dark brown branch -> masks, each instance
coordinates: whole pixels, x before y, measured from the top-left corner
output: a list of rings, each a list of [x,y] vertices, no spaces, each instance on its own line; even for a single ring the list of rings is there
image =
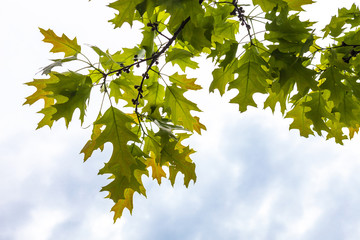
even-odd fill
[[[138,111],[139,100],[143,97],[143,86],[145,79],[147,79],[149,75],[148,74],[152,67],[158,60],[158,58],[168,50],[168,49],[177,38],[180,33],[184,28],[186,24],[190,21],[190,16],[183,21],[173,35],[165,45],[152,55],[153,56],[149,58],[146,60],[151,60],[151,61],[146,70],[142,76],[142,78],[141,82],[139,86],[135,86],[138,91],[138,93],[136,99],[131,100],[135,106],[135,112],[137,116],[139,123],[140,126],[142,130],[140,113]],[[145,131],[144,134],[146,134]]]

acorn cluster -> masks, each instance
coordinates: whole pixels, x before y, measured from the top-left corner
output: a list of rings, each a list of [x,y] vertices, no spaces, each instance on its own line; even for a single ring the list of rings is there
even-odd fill
[[[157,31],[158,29],[158,25],[160,25],[156,22],[152,23],[150,22],[146,24],[148,25],[146,26],[151,27],[152,32],[153,31]]]
[[[246,26],[246,27],[249,31],[251,28],[250,24],[247,23],[244,13],[245,13],[245,11],[242,6],[238,7],[237,2],[237,0],[233,0],[232,4],[234,7],[233,11],[229,14],[235,16],[237,16],[238,17],[240,22],[241,22],[241,26]]]

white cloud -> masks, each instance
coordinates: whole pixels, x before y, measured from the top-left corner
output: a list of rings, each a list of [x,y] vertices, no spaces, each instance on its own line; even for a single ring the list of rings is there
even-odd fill
[[[55,226],[65,221],[68,215],[62,210],[54,209],[34,208],[36,209],[32,209],[30,213],[31,217],[28,223],[23,227],[15,232],[15,239],[19,240],[28,239],[34,239],[43,240],[50,239],[53,230]]]

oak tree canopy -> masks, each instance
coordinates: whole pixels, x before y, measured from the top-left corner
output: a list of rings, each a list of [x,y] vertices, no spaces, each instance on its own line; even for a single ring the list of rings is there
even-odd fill
[[[31,105],[41,99],[45,106],[38,112],[44,115],[37,127],[52,126],[54,122],[63,118],[67,127],[73,119],[74,112],[79,110],[79,118],[83,124],[88,109],[99,107],[90,105],[90,96],[101,95],[102,100],[97,119],[86,119],[93,123],[91,137],[81,150],[85,162],[95,150],[103,150],[106,143],[112,143],[112,154],[98,174],[108,174],[110,182],[100,190],[108,192],[108,198],[114,201],[114,220],[121,217],[124,207],[132,212],[134,192],[147,195],[142,180],[143,175],[148,176],[151,168],[152,178],[160,184],[164,177],[174,184],[177,175],[182,173],[185,186],[196,181],[195,164],[190,157],[194,150],[184,144],[183,140],[206,129],[197,114],[201,111],[196,104],[185,97],[185,92],[202,90],[195,78],[187,77],[187,69],[199,69],[199,55],[211,59],[214,64],[209,92],[217,91],[222,95],[234,88],[238,93],[230,102],[238,105],[239,111],[244,112],[250,107],[258,107],[252,95],[257,93],[266,96],[263,106],[273,111],[281,111],[285,118],[292,118],[290,129],[297,129],[301,136],[324,135],[340,144],[346,139],[351,139],[360,129],[360,7],[354,4],[349,8],[339,8],[338,12],[323,29],[315,29],[313,21],[302,19],[303,6],[313,4],[313,0],[255,0],[249,1],[231,0],[116,0],[107,6],[115,10],[115,16],[109,21],[117,29],[126,24],[132,25],[137,22],[142,24],[142,37],[133,48],[123,48],[113,52],[94,46],[80,46],[75,38],[71,39],[65,34],[60,35],[51,30],[40,29],[44,42],[52,44],[51,53],[62,53],[60,58],[51,60],[51,64],[42,68],[41,72],[44,77],[25,83],[36,88],[35,92],[26,98],[25,104]],[[84,55],[82,48],[91,48],[97,56],[96,60]],[[331,44],[320,45],[328,39]]]

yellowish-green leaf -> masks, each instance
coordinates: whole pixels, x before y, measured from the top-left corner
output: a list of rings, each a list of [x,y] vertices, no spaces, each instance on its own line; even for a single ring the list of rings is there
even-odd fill
[[[133,21],[137,4],[141,3],[143,1],[141,0],[130,0],[132,1],[126,0],[118,0],[114,2],[109,4],[108,6],[114,9],[118,10],[118,12],[112,20],[110,20],[115,26],[116,27],[120,27],[126,22],[130,24],[132,26]]]
[[[192,53],[186,50],[178,48],[173,48],[167,52],[166,61],[166,62],[170,62],[174,65],[175,64],[177,64],[184,72],[187,67],[194,69],[198,68],[198,63],[196,62],[191,60],[190,58],[194,56]]]
[[[292,10],[298,11],[302,11],[305,10],[301,7],[304,5],[311,4],[315,2],[312,0],[283,0],[288,3],[289,8]]]
[[[181,75],[176,72],[176,73],[171,76],[169,76],[169,80],[174,83],[180,87],[184,89],[194,90],[198,90],[203,88],[199,85],[195,84],[196,78],[190,78],[190,79],[185,75]]]
[[[71,120],[74,112],[77,108],[80,110],[80,119],[83,124],[87,102],[89,98],[92,87],[92,79],[88,76],[73,72],[68,72],[63,74],[55,73],[54,75],[58,78],[58,82],[49,84],[47,84],[45,90],[53,93],[50,96],[56,100],[56,103],[52,106],[56,109],[56,113],[52,114],[52,120],[58,121],[60,118],[64,118],[67,126]]]
[[[237,89],[239,92],[237,96],[233,98],[230,102],[239,104],[239,109],[242,113],[247,110],[247,106],[257,106],[253,98],[253,93],[266,93],[266,89],[268,85],[267,81],[266,81],[269,77],[267,72],[263,68],[263,66],[267,66],[267,62],[261,57],[255,46],[251,46],[251,47],[247,49],[244,55],[240,58],[239,63],[239,68],[235,71],[238,73],[238,77],[233,81],[229,83],[229,89]]]
[[[349,127],[349,136],[351,140],[354,136],[356,132],[357,134],[359,131],[359,129],[360,125],[358,124],[357,123],[356,127]]]
[[[48,96],[51,94],[51,91],[46,91],[45,88],[46,88],[48,84],[56,83],[58,81],[57,76],[56,78],[54,74],[50,74],[50,77],[47,79],[35,79],[31,82],[24,83],[27,85],[36,87],[36,92],[26,98],[24,105],[27,104],[31,105],[38,101],[38,100],[43,99],[44,101],[44,107],[48,107],[54,103],[54,99]]]
[[[60,37],[55,34],[52,29],[45,30],[41,28],[39,28],[44,37],[43,41],[48,43],[52,43],[53,47],[50,51],[54,53],[64,52],[65,56],[65,57],[72,56],[73,56],[81,52],[81,46],[77,44],[77,40],[76,37],[72,40],[71,40],[64,34]]]
[[[194,117],[196,121],[193,126],[195,131],[199,134],[201,135],[201,129],[206,130],[207,130],[205,124],[204,126],[201,122],[200,124],[200,120],[199,117],[196,116]]]
[[[127,145],[129,141],[139,142],[138,136],[132,132],[128,124],[133,123],[133,119],[118,109],[111,106],[104,114],[100,119],[95,122],[95,125],[104,125],[106,127],[96,139],[96,143],[94,147],[96,149],[108,142],[113,144],[113,152],[109,162],[103,168],[110,169],[114,167],[120,168],[117,170],[124,176],[129,177],[133,174],[131,169],[133,164],[136,164],[136,161],[130,151]]]
[[[314,130],[319,134],[317,135],[322,135],[321,131],[325,131],[329,133],[331,132],[331,131],[325,122],[328,120],[334,120],[335,118],[333,114],[332,115],[331,110],[327,101],[328,95],[326,92],[316,91],[317,92],[310,93],[311,100],[303,103],[304,106],[310,107],[309,111],[305,112],[305,116],[312,121],[314,126]]]
[[[286,6],[286,2],[285,2],[282,0],[253,0],[253,4],[255,5],[259,5],[264,12],[271,11],[274,7],[279,6],[281,7]]]
[[[156,162],[155,157],[155,156],[154,152],[150,152],[150,158],[147,159],[146,163],[147,167],[151,167],[152,171],[152,178],[157,180],[157,181],[160,186],[161,182],[161,178],[163,177],[166,178],[166,174],[163,169],[161,165],[160,167],[160,164]]]
[[[161,152],[163,160],[170,163],[169,168],[169,174],[170,174],[169,178],[172,185],[174,185],[176,176],[178,172],[184,173],[184,184],[187,188],[192,179],[196,183],[195,165],[188,156],[194,152],[188,147],[184,147],[181,152],[178,150],[176,148],[177,143],[173,141],[165,145]]]
[[[90,141],[89,139],[88,141],[82,149],[80,153],[84,153],[84,161],[86,161],[92,154],[95,149],[96,143],[96,139],[100,136],[101,132],[102,125],[101,124],[97,124],[93,126],[93,130],[92,133]],[[99,147],[102,152],[104,145],[100,146]]]
[[[230,82],[234,80],[234,73],[237,68],[237,64],[238,62],[239,61],[235,60],[225,68],[221,67],[216,69],[212,72],[213,78],[213,80],[210,85],[209,90],[210,92],[214,92],[215,88],[219,90],[220,95],[223,95],[225,92],[226,85]]]
[[[194,127],[194,123],[196,123],[196,119],[191,115],[190,111],[192,110],[197,111],[201,111],[196,104],[190,101],[183,96],[183,93],[187,90],[184,90],[175,86],[167,86],[165,93],[165,97],[164,106],[166,112],[170,113],[170,117],[174,124],[177,125],[182,124],[187,130],[193,131]]]
[[[305,113],[309,111],[310,109],[311,108],[305,106],[302,104],[308,97],[303,98],[305,99],[304,101],[300,101],[286,114],[285,118],[293,118],[293,122],[290,125],[289,129],[297,129],[300,131],[300,135],[304,137],[308,137],[310,135],[314,135],[313,131],[311,129],[312,121],[306,117]]]
[[[116,204],[110,210],[114,212],[114,216],[113,218],[115,223],[118,218],[121,218],[123,211],[126,207],[132,214],[133,206],[133,196],[135,191],[133,189],[127,188],[129,189],[125,189],[124,198],[117,201]]]

